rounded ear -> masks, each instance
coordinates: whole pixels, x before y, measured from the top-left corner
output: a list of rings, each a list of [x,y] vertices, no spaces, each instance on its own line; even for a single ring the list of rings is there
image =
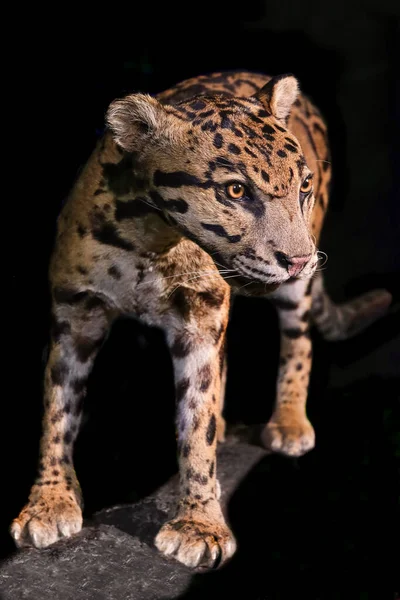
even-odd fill
[[[174,117],[166,111],[163,105],[150,95],[138,93],[130,95],[112,102],[109,107],[106,114],[106,122],[112,133],[115,142],[126,151],[131,152],[140,150],[146,141],[150,138],[154,139],[161,136],[168,137],[171,132],[171,119],[174,120]]]
[[[289,115],[291,108],[299,93],[299,86],[298,81],[292,74],[285,74],[274,77],[254,95],[260,100],[271,114],[280,120],[285,121]]]

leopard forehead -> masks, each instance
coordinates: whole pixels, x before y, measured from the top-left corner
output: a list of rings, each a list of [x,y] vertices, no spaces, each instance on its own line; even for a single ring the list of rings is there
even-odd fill
[[[264,189],[270,194],[277,197],[285,196],[293,182],[299,180],[303,176],[306,163],[300,144],[294,135],[279,121],[267,111],[260,101],[255,98],[236,98],[222,95],[198,96],[167,108],[178,117],[190,125],[187,131],[189,140],[184,152],[193,155],[191,162],[198,169],[206,167],[206,176],[220,167],[251,180],[259,187]]]

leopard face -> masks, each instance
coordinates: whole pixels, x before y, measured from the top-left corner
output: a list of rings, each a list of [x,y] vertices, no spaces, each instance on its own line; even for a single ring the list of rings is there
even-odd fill
[[[281,284],[291,278],[309,278],[317,266],[316,248],[310,232],[310,220],[314,201],[312,177],[299,143],[286,126],[286,120],[297,94],[297,81],[290,76],[271,80],[256,96],[245,99],[219,95],[195,97],[176,106],[162,105],[150,96],[134,95],[113,103],[108,111],[108,121],[116,142],[126,151],[135,154],[134,168],[142,186],[136,195],[160,211],[168,222],[198,244],[213,257],[217,264],[243,277],[272,286]]]

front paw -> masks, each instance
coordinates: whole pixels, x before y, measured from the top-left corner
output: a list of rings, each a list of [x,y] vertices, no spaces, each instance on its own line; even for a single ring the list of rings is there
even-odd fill
[[[159,551],[168,556],[172,556],[185,565],[193,568],[198,566],[211,568],[215,568],[230,558],[236,550],[236,542],[231,531],[223,521],[214,521],[201,518],[181,516],[174,519],[164,524],[155,539],[155,544]]]
[[[34,485],[30,500],[22,510],[20,514],[11,524],[10,532],[15,542],[18,547],[31,546],[38,548],[46,547],[63,537],[68,537],[80,531],[82,527],[82,512],[73,495],[67,491],[60,490],[58,486],[49,486],[39,492]]]
[[[314,447],[315,443],[315,435],[314,430],[310,422],[303,416],[299,418],[280,417],[276,418],[272,417],[265,427],[261,435],[263,446],[275,452],[282,453],[289,456],[296,457],[303,455]]]

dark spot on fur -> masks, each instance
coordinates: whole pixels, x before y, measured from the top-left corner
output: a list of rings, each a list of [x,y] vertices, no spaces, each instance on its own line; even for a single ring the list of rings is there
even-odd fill
[[[200,474],[201,473],[194,473],[193,476],[193,480],[202,485],[206,485],[208,482],[208,477]]]
[[[108,274],[112,277],[117,280],[121,279],[121,273],[119,269],[116,265],[113,265],[108,268]]]
[[[62,362],[59,362],[52,366],[51,371],[51,375],[52,383],[55,385],[59,385],[59,386],[63,385],[64,382],[69,370],[67,364]]]
[[[214,474],[215,466],[215,462],[212,462],[209,469],[209,477],[212,478]]]
[[[136,156],[133,154],[127,154],[117,163],[103,163],[102,166],[104,178],[111,192],[112,192],[117,196],[125,195],[143,188],[145,184],[144,180],[135,173]]]
[[[188,319],[190,314],[191,308],[190,296],[189,292],[182,288],[178,288],[172,295],[172,303],[174,307],[181,316],[186,320]],[[188,294],[189,298],[186,298]]]
[[[284,147],[288,150],[293,153],[297,153],[297,148],[291,144],[287,143],[289,144],[285,144]]]
[[[121,237],[114,223],[108,222],[103,222],[94,226],[92,232],[93,238],[99,242],[105,245],[109,245],[115,247],[128,251],[134,250],[134,245],[130,242]]]
[[[212,375],[211,368],[209,364],[205,364],[198,372],[199,382],[199,390],[204,393],[208,390],[211,384],[212,379]]]
[[[299,371],[303,368],[303,364],[301,363],[297,363],[296,366],[296,370]]]
[[[299,328],[294,328],[290,329],[284,329],[282,333],[287,337],[291,339],[296,339],[309,334],[308,330],[303,331]]]
[[[61,420],[64,414],[62,409],[59,409],[51,418],[51,422],[54,424]]]
[[[86,387],[86,378],[77,378],[72,382],[71,386],[75,394],[79,395],[80,394],[84,392]]]
[[[222,147],[223,143],[223,138],[221,134],[220,133],[216,133],[214,137],[214,142],[213,140],[214,146],[218,149],[220,149]]]
[[[191,449],[189,444],[186,444],[183,446],[182,455],[185,459],[186,458],[189,456],[190,452]]]
[[[261,169],[261,174],[263,179],[268,183],[270,182],[270,178],[268,173],[266,171],[262,170]]]
[[[176,400],[178,403],[181,402],[189,388],[190,384],[190,380],[187,378],[183,379],[177,383],[176,388]]]
[[[210,420],[206,432],[206,441],[208,445],[212,445],[213,442],[215,438],[216,432],[216,418],[214,414],[210,416]]]
[[[193,110],[198,111],[204,109],[206,106],[205,102],[201,100],[196,100],[192,102],[191,101],[190,106]]]
[[[70,324],[66,321],[58,321],[52,314],[51,321],[51,336],[55,342],[59,341],[60,337],[65,334],[69,334],[71,330]]]
[[[95,340],[88,338],[81,337],[76,340],[75,345],[75,349],[78,360],[85,364],[95,351],[99,349],[103,342],[104,337]]]
[[[244,148],[244,151],[253,158],[258,158],[256,154],[250,150],[246,145]]]
[[[241,149],[236,145],[232,143],[231,142],[228,146],[228,151],[233,154],[237,155],[241,154]]]
[[[171,349],[172,354],[178,358],[182,358],[188,355],[193,349],[193,342],[191,338],[190,338],[188,334],[179,334],[175,339]]]
[[[64,438],[63,439],[64,443],[68,445],[69,444],[72,442],[72,436],[70,432],[69,431],[64,434]]]
[[[224,301],[225,297],[225,292],[222,290],[216,288],[211,291],[199,292],[199,297],[203,300],[205,304],[211,308],[219,308]]]

